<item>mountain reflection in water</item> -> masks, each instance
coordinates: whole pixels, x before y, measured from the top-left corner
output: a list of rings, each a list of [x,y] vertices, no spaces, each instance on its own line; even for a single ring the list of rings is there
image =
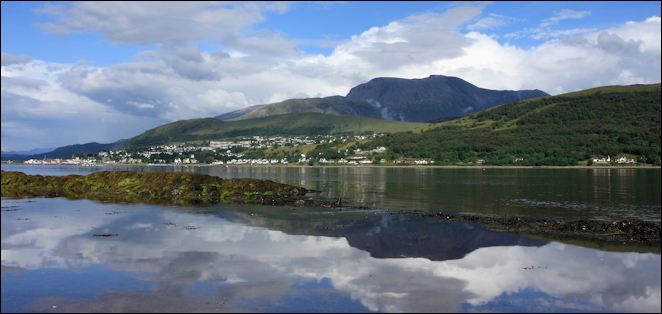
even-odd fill
[[[95,312],[100,311],[275,311],[333,311],[354,312],[377,311],[405,312],[475,311],[660,311],[660,256],[654,254],[612,253],[557,243],[550,243],[487,230],[477,225],[371,212],[362,214],[311,212],[311,216],[275,217],[262,215],[251,207],[187,208],[144,205],[122,205],[60,199],[3,200],[2,206],[18,206],[16,211],[2,211],[2,312],[19,311]],[[110,237],[94,237],[103,233],[118,234]]]

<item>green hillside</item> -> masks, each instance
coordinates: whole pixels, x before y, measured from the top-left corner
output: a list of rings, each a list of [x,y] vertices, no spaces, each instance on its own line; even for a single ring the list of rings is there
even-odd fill
[[[343,134],[352,135],[370,133],[387,133],[402,132],[424,127],[427,124],[397,122],[354,116],[341,116],[316,113],[301,113],[299,114],[288,114],[234,121],[223,121],[213,118],[196,119],[176,121],[147,131],[142,134],[130,139],[129,146],[143,146],[199,140],[206,140],[258,135],[262,136],[279,135],[310,135]]]
[[[216,117],[221,120],[240,120],[257,118],[285,114],[302,113],[311,112],[336,115],[351,116],[360,116],[374,118],[381,118],[379,110],[372,106],[366,102],[345,100],[342,96],[330,96],[332,97],[318,98],[290,99],[280,102],[271,104],[255,106],[218,116]]]
[[[75,155],[92,153],[96,153],[100,151],[109,150],[120,149],[124,147],[128,140],[124,139],[114,142],[105,144],[94,142],[83,144],[66,145],[66,146],[59,147],[49,152],[36,154],[26,155],[6,154],[2,154],[1,159],[4,160],[24,160],[33,159],[56,158],[70,158]]]
[[[660,83],[651,85],[613,86],[598,88],[556,96],[533,99],[495,107],[463,118],[440,123],[421,132],[408,132],[388,135],[366,144],[365,148],[387,146],[391,159],[401,156],[433,159],[439,164],[470,164],[482,159],[485,164],[505,165],[509,164],[526,165],[576,165],[588,162],[592,157],[625,154],[631,155],[641,162],[660,165]]]

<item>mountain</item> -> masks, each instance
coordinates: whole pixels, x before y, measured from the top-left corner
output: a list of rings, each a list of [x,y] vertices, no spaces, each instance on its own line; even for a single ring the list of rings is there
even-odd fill
[[[442,120],[459,117],[497,105],[549,95],[539,90],[499,91],[479,88],[459,78],[439,75],[434,75],[427,78],[419,79],[385,78],[376,78],[351,89],[347,96],[335,96],[320,98],[292,99],[277,103],[255,106],[223,114],[216,117],[222,120],[239,120],[280,114],[310,112],[315,112],[338,115],[362,116],[389,120],[425,122]]]
[[[280,135],[309,135],[342,134],[353,135],[371,132],[383,133],[402,132],[424,127],[426,124],[389,121],[358,116],[342,116],[308,112],[310,113],[285,114],[251,119],[232,121],[224,121],[214,118],[192,119],[173,122],[147,131],[129,140],[127,145],[134,147],[156,145],[177,142],[218,139],[231,137],[259,135],[263,136]]]
[[[31,150],[23,151],[1,151],[0,153],[3,155],[31,155],[49,152],[54,150],[56,148],[36,148]]]
[[[357,215],[346,213],[340,217],[328,215],[320,216],[309,215],[293,219],[291,215],[265,210],[256,215],[242,212],[233,212],[230,218],[242,222],[249,221],[252,225],[281,231],[290,235],[308,235],[345,238],[349,245],[368,253],[375,258],[402,258],[403,256],[424,258],[435,261],[460,259],[479,248],[510,245],[527,246],[541,246],[548,243],[543,240],[526,238],[503,232],[492,231],[476,225],[456,223],[438,219],[428,219],[411,215]]]
[[[439,75],[434,75],[423,79],[377,78],[352,88],[345,99],[353,102],[365,101],[377,108],[383,119],[403,121],[429,121],[435,119],[443,119],[453,117],[459,117],[494,106],[537,97],[548,96],[545,92],[538,90],[506,91],[499,91],[480,88],[459,78]]]
[[[409,132],[387,135],[365,144],[363,148],[386,146],[392,159],[401,156],[433,159],[439,164],[471,164],[481,159],[487,164],[548,165],[575,165],[587,162],[595,157],[627,154],[645,163],[660,165],[661,118],[660,83],[651,85],[609,86],[555,96],[533,99],[495,107],[466,117],[436,124],[421,132]]]
[[[24,160],[33,159],[56,158],[71,158],[75,154],[95,153],[100,151],[118,149],[123,148],[128,141],[129,140],[120,140],[112,143],[103,144],[95,142],[89,142],[91,143],[69,145],[57,148],[49,152],[29,155],[3,154],[2,156],[2,160]]]
[[[0,154],[0,158],[2,161],[9,160],[25,160],[30,159],[29,157],[30,155],[17,154],[11,153],[7,153],[3,152]]]
[[[43,153],[49,152],[54,150],[54,148],[36,148],[31,150],[25,151],[0,151],[0,160],[25,160],[30,159],[30,156]]]

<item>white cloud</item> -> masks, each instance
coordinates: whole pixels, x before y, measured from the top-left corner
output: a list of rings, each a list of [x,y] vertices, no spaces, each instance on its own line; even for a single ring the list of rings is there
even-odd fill
[[[560,21],[570,19],[581,19],[592,14],[590,11],[580,11],[569,9],[564,9],[560,11],[555,12],[553,16],[549,18],[544,20],[540,25],[542,27],[547,27],[558,24]]]
[[[517,19],[510,17],[497,14],[491,13],[486,17],[481,18],[475,22],[467,26],[467,29],[472,31],[489,30],[501,27],[509,24],[517,20]]]
[[[167,121],[153,117],[142,117],[115,110],[102,104],[63,88],[58,79],[60,75],[72,71],[73,65],[49,63],[37,60],[27,63],[2,66],[1,103],[2,107],[2,150],[11,150],[35,147],[49,147],[88,142],[110,142],[133,135],[147,128],[155,126]]]
[[[30,57],[26,56],[20,56],[2,52],[1,55],[1,64],[2,66],[6,66],[16,64],[23,64],[31,61],[32,60]]]
[[[651,18],[641,22],[629,22],[620,26],[593,32],[570,39],[548,41],[530,49],[524,49],[501,43],[490,37],[480,33],[473,32],[465,35],[473,40],[462,56],[454,59],[439,60],[432,68],[440,69],[444,73],[459,76],[482,87],[502,89],[526,89],[537,88],[554,94],[605,85],[660,82],[660,19]]]
[[[223,39],[229,36],[233,36],[264,19],[263,13],[267,11],[285,12],[288,8],[288,4],[283,2],[268,3],[252,2],[215,2],[207,1],[173,2],[129,1],[125,2],[77,2],[64,5],[49,5],[37,12],[53,15],[59,21],[40,25],[44,30],[57,34],[100,32],[114,43],[148,44],[153,43],[183,43],[203,39]]]
[[[537,26],[532,28],[528,28],[521,31],[505,34],[505,38],[513,39],[527,37],[537,40],[547,40],[559,38],[565,38],[573,36],[581,35],[596,31],[596,28],[587,28],[557,29],[555,28],[561,21],[571,19],[581,19],[591,15],[591,11],[580,11],[568,9],[563,9],[563,10],[556,12],[550,17],[544,20]]]
[[[343,67],[339,62],[350,62],[350,66],[354,66],[351,60],[360,60],[365,70],[380,71],[384,69],[392,69],[409,65],[426,64],[436,59],[451,58],[462,54],[462,48],[468,45],[470,41],[458,32],[459,27],[480,14],[480,7],[457,7],[442,13],[427,13],[410,16],[402,20],[392,22],[383,27],[374,27],[357,36],[353,36],[351,40],[338,46],[329,58],[331,62]]]

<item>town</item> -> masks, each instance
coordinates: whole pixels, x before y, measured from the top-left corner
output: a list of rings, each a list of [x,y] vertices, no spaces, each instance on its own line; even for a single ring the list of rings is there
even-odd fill
[[[102,164],[139,164],[162,165],[252,165],[296,164],[318,165],[361,165],[387,163],[384,154],[387,150],[383,146],[368,150],[354,148],[354,144],[369,140],[384,134],[374,134],[372,135],[342,136],[325,135],[321,136],[274,136],[270,137],[260,136],[245,137],[229,140],[214,140],[201,142],[152,146],[141,150],[118,150],[104,151],[94,154],[79,154],[69,159],[31,159],[24,162],[26,164],[54,164],[87,166]],[[434,164],[434,160],[424,159],[399,158],[393,162],[400,164],[425,165]],[[343,147],[344,149],[332,149],[332,147]]]
[[[340,136],[329,135],[309,136],[257,136],[152,146],[141,149],[124,149],[85,154],[77,154],[67,159],[54,158],[34,159],[26,160],[24,164],[41,165],[50,165],[55,164],[88,166],[104,164],[192,165],[286,165],[290,164],[303,165],[370,165],[374,164],[389,165],[435,165],[435,160],[423,158],[410,158],[390,152],[383,146],[364,150],[359,145],[384,134],[371,134],[372,135]],[[588,160],[588,165],[599,166],[637,164],[637,160],[628,155],[620,155],[615,157],[607,156],[594,157]],[[485,165],[485,160],[478,159],[467,165]],[[525,160],[520,157],[514,157],[513,162],[519,164]]]

